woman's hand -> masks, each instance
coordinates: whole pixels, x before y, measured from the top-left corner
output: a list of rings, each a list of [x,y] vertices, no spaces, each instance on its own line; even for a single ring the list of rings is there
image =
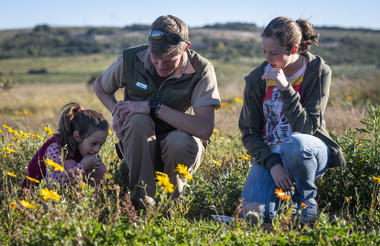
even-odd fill
[[[275,81],[277,86],[281,91],[284,90],[290,85],[286,78],[284,73],[282,69],[280,68],[271,68],[263,74],[261,78],[264,80],[269,79],[271,79]]]
[[[284,191],[289,191],[294,185],[294,181],[289,177],[282,164],[280,163],[278,163],[270,169],[270,172],[273,179],[277,187],[281,188]]]

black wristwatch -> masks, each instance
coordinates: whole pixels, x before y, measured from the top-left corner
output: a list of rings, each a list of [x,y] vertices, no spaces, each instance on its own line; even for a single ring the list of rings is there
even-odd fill
[[[148,106],[149,104],[150,111],[150,115],[153,119],[156,118],[156,112],[159,107],[162,107],[162,105],[159,101],[158,99],[153,99],[155,100],[150,100]]]

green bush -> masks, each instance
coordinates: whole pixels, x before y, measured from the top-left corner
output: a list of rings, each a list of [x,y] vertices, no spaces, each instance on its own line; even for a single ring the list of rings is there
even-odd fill
[[[318,183],[319,191],[319,200],[332,212],[340,211],[344,204],[349,200],[351,204],[360,204],[360,209],[370,209],[374,189],[377,184],[373,177],[380,177],[380,151],[379,147],[380,123],[380,107],[368,106],[368,118],[361,121],[364,124],[365,128],[353,130],[349,129],[344,136],[336,139],[339,143],[343,150],[347,165],[342,169],[337,168],[328,171]]]

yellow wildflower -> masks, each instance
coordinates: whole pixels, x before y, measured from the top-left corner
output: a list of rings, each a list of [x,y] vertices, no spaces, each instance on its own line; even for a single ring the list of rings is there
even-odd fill
[[[219,134],[220,132],[218,129],[214,128],[213,131],[213,133]]]
[[[3,134],[3,132],[0,128],[0,134]]]
[[[53,136],[53,133],[51,129],[47,126],[45,127],[43,127],[43,129],[49,136]]]
[[[81,188],[83,191],[85,189],[86,185],[85,183],[82,183]]]
[[[218,161],[214,160],[211,161],[216,165],[220,167],[221,165],[222,164]]]
[[[32,204],[25,200],[21,200],[20,203],[22,206],[28,209],[32,209],[37,207],[36,206]]]
[[[287,194],[282,191],[282,189],[280,189],[276,188],[274,194],[275,192],[276,196],[282,200],[286,200],[285,199],[289,201],[290,199],[290,195]]]
[[[251,156],[247,154],[243,154],[241,155],[240,155],[236,158],[240,159],[249,160],[251,159]]]
[[[349,94],[347,97],[348,102],[349,101],[353,100],[352,99],[352,98]]]
[[[13,210],[17,207],[17,203],[13,202],[10,203],[11,210]]]
[[[15,176],[17,175],[12,172],[6,171],[8,172],[6,172],[8,176],[15,177],[17,177]]]
[[[44,200],[53,199],[57,200],[58,201],[60,200],[61,196],[54,191],[48,189],[48,188],[44,188],[40,190],[40,195],[43,196]]]
[[[157,180],[159,185],[163,188],[164,188],[166,192],[171,193],[174,191],[174,185],[171,183],[170,182],[168,175],[164,173],[156,171],[156,180]]]
[[[28,135],[22,131],[21,132],[21,129],[17,135],[18,137],[23,138],[27,138]]]
[[[27,179],[36,183],[40,183],[40,181],[36,179],[32,178],[28,176],[26,176]]]
[[[347,202],[351,201],[350,200],[350,198],[346,196],[344,197]]]
[[[176,170],[179,174],[183,175],[186,179],[191,180],[193,178],[191,174],[188,171],[188,167],[182,164],[178,164],[176,168]]]
[[[112,178],[112,175],[110,173],[106,173],[104,177],[107,179],[108,179]]]
[[[14,150],[6,147],[2,147],[3,150],[9,153],[16,153],[18,152]]]
[[[64,168],[60,165],[56,163],[52,160],[50,159],[46,159],[45,162],[45,164],[52,168],[54,168],[55,172],[56,171],[64,172]]]
[[[108,134],[111,135],[112,135],[112,132],[109,128],[108,130]]]
[[[43,140],[45,139],[40,136],[40,135],[32,133],[28,133],[28,137],[29,136],[33,137],[37,139]]]
[[[6,130],[13,129],[11,127],[5,124],[3,124],[3,128],[8,129]]]
[[[372,178],[373,180],[378,182],[379,184],[380,182],[380,178],[378,177],[372,176]]]
[[[234,99],[236,103],[243,103],[243,99],[236,97],[234,98],[236,99]]]

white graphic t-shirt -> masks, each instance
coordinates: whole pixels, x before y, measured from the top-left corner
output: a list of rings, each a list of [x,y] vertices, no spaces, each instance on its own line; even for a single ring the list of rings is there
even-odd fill
[[[265,143],[272,147],[274,152],[279,152],[279,145],[288,137],[292,134],[292,129],[287,119],[282,110],[283,100],[278,89],[274,80],[268,79],[266,82],[266,91],[263,100],[263,109],[265,121],[263,132],[263,136]],[[303,78],[306,67],[305,60],[304,64],[301,69],[291,76],[286,78],[295,90],[301,95]],[[264,70],[264,72],[268,71],[272,67],[268,63]]]

